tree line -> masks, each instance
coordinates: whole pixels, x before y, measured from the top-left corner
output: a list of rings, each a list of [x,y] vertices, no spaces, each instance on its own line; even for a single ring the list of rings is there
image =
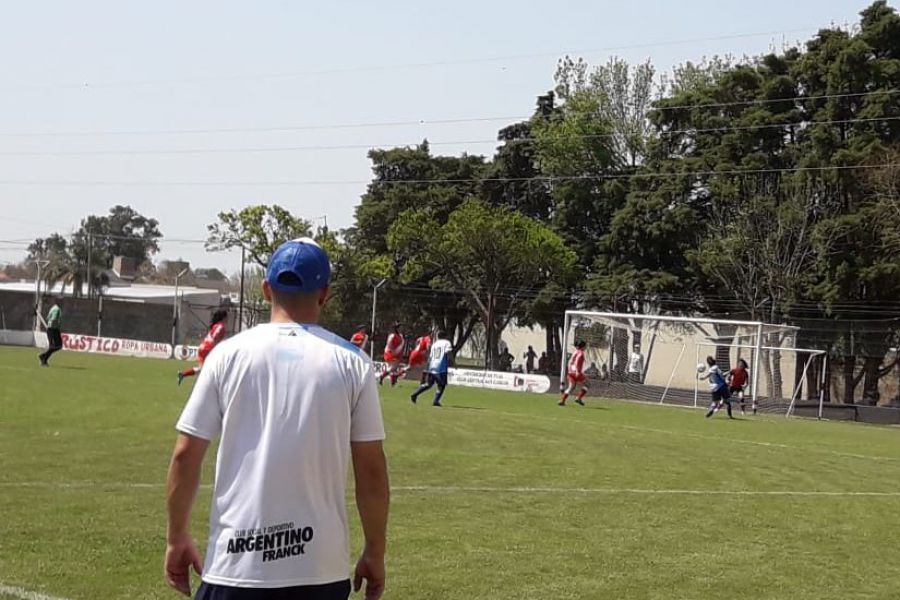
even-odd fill
[[[450,332],[457,348],[475,337],[485,347],[487,367],[497,364],[500,335],[510,323],[541,326],[546,332],[546,349],[558,361],[565,355],[560,332],[566,307],[631,313],[697,315],[799,325],[798,347],[828,349],[841,383],[838,401],[878,401],[879,381],[896,366],[887,360],[900,332],[900,15],[881,0],[864,9],[854,29],[823,28],[804,44],[741,60],[721,56],[683,65],[660,77],[650,62],[632,65],[616,57],[596,67],[569,56],[558,62],[554,89],[539,96],[532,117],[499,130],[494,155],[436,156],[429,145],[370,150],[373,178],[355,211],[353,227],[340,232],[319,228],[279,207],[262,205],[222,213],[209,228],[208,250],[242,247],[251,263],[262,268],[279,241],[312,234],[330,250],[335,268],[334,294],[326,319],[341,332],[368,321],[373,286],[387,279],[379,294],[379,329],[398,319],[412,330],[439,326]],[[161,235],[154,220],[113,220],[115,209],[106,222],[85,223],[71,241],[53,236],[34,242],[33,256],[64,255],[80,265],[87,261],[85,242],[95,230],[123,231],[132,249],[102,245],[90,261],[108,260],[114,251],[149,257]]]

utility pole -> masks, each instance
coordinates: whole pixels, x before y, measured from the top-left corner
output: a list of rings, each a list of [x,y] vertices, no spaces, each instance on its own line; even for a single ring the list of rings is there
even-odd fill
[[[386,277],[373,287],[372,313],[371,316],[370,345],[370,357],[374,355],[375,342],[374,339],[375,335],[376,313],[377,299],[378,289],[384,285],[387,281]]]
[[[185,268],[175,276],[175,281],[173,301],[173,316],[172,325],[171,342],[173,357],[174,359],[174,354],[177,336],[177,332],[179,309],[180,308],[178,295],[179,279],[187,273],[189,269]]]
[[[92,294],[92,233],[88,232],[88,237],[87,259],[86,270],[86,276],[87,294],[87,298],[90,298]]]
[[[238,332],[242,331],[244,316],[244,304],[245,282],[245,270],[246,250],[243,246],[241,249],[241,265],[240,280],[239,303],[239,315],[237,327]]]
[[[42,292],[41,288],[42,278],[42,269],[48,265],[51,261],[43,259],[38,259],[34,261],[37,267],[37,271],[35,285],[35,309],[36,313],[34,323],[34,330],[39,332],[42,321]]]

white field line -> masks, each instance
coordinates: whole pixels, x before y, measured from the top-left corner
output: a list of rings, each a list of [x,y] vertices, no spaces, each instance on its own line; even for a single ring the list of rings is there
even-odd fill
[[[66,599],[47,595],[25,589],[20,587],[10,586],[0,584],[0,594],[10,596],[24,600],[68,600]]]
[[[538,417],[534,415],[489,409],[484,409],[497,414],[521,418],[548,420],[570,423],[578,423],[650,433],[657,433],[730,443],[750,445],[772,448],[837,456],[841,457],[879,461],[889,461],[893,462],[900,461],[900,457],[896,457],[850,453],[818,448],[814,448],[775,443],[707,435],[698,433],[677,431],[646,427],[603,422],[604,421],[585,421],[581,420],[542,416]]]
[[[392,491],[408,492],[532,494],[657,495],[689,495],[758,496],[871,497],[900,497],[900,492],[791,490],[730,490],[614,488],[566,487],[518,486],[452,486],[430,485],[396,485],[391,487]],[[122,489],[162,489],[166,485],[161,483],[92,482],[0,482],[0,488],[87,489],[91,488]],[[212,485],[201,485],[205,489],[210,489]]]

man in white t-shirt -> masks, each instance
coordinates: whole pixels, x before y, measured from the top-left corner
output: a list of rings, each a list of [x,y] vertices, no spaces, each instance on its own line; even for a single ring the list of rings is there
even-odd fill
[[[354,585],[357,590],[366,579],[366,600],[376,600],[383,594],[385,579],[384,561],[389,494],[386,463],[382,447],[384,430],[373,364],[360,349],[315,324],[328,295],[330,267],[327,254],[308,237],[283,244],[272,256],[262,291],[272,307],[271,321],[222,342],[211,352],[177,425],[178,435],[168,477],[168,526],[165,575],[169,585],[190,596],[190,567],[203,576],[196,598],[203,600],[309,599],[318,600],[346,600],[350,592],[349,534],[345,503],[347,467],[352,458],[355,477],[356,499],[366,544],[355,570]],[[206,557],[201,570],[201,557],[190,535],[190,513],[200,480],[202,459],[210,441],[218,437],[219,442]]]
[[[629,380],[634,383],[642,383],[643,379],[644,363],[644,358],[640,351],[639,346],[635,344],[630,355],[627,369]]]

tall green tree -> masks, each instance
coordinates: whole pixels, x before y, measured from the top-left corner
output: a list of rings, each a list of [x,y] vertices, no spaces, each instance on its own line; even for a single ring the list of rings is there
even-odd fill
[[[213,252],[241,248],[246,252],[249,260],[264,268],[268,265],[269,258],[282,243],[289,240],[312,235],[310,223],[278,205],[254,205],[238,210],[234,209],[219,213],[217,222],[207,226],[208,238],[206,244],[206,249]]]
[[[430,210],[407,211],[392,225],[388,238],[389,247],[402,256],[401,278],[405,281],[419,280],[425,273],[431,274],[431,284],[434,288],[462,292],[467,305],[481,320],[486,332],[488,369],[497,364],[499,338],[506,326],[521,312],[527,301],[549,281],[559,281],[564,285],[574,276],[577,257],[549,227],[506,207],[493,207],[481,201],[469,200],[454,211],[443,226]]]

